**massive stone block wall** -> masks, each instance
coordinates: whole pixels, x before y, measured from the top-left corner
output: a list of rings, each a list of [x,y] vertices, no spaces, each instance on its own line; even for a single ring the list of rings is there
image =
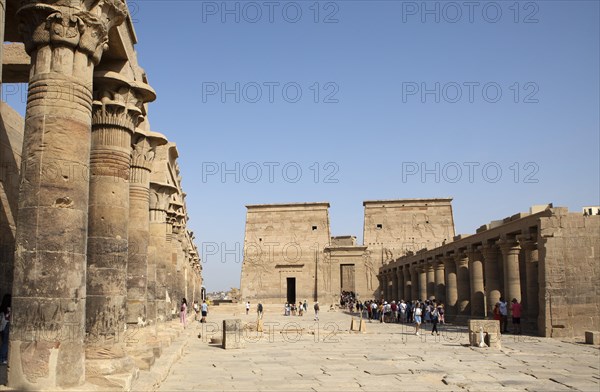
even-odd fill
[[[374,252],[375,248],[383,250],[380,256],[383,261],[389,261],[402,256],[409,252],[413,252],[426,248],[430,249],[441,245],[447,241],[451,241],[455,234],[451,203],[451,199],[399,199],[401,200],[365,201],[363,204],[365,208],[364,225],[364,244],[370,247]]]
[[[245,300],[258,300],[268,303],[284,303],[287,299],[288,278],[295,278],[295,300],[316,300],[320,294],[324,295],[331,290],[329,284],[331,271],[326,262],[323,250],[330,243],[328,208],[330,203],[300,203],[296,204],[264,205],[247,205],[247,213],[241,281],[241,297]]]
[[[23,142],[24,121],[20,115],[4,102],[0,102],[0,220],[0,299],[4,294],[12,292],[12,286],[14,254],[14,241],[16,229],[16,221],[21,153]]]
[[[368,201],[364,201],[364,237],[363,244],[368,246],[366,259],[367,269],[377,271],[384,263],[388,263],[400,257],[414,253],[424,248],[432,249],[452,240],[455,234],[451,203],[452,199],[434,198],[436,199],[409,199]],[[380,288],[374,287],[372,295],[378,297]]]
[[[566,209],[558,209],[557,214],[550,217],[540,219],[539,241],[544,245],[540,247],[540,260],[544,260],[540,267],[540,313],[539,317],[540,335],[552,337],[565,337],[582,336],[586,330],[600,330],[600,215],[587,216],[577,213],[567,213]]]

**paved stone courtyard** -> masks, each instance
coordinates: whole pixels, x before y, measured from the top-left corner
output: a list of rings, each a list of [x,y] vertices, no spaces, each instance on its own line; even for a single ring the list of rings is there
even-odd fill
[[[191,390],[210,391],[221,390],[258,391],[396,391],[429,390],[454,391],[458,390],[479,391],[600,391],[600,347],[586,345],[576,341],[569,342],[528,336],[504,335],[500,351],[468,347],[468,336],[464,328],[447,325],[443,326],[440,336],[432,336],[427,330],[420,336],[415,336],[413,327],[396,324],[367,323],[367,334],[349,333],[352,316],[343,312],[321,311],[319,324],[315,323],[313,311],[303,317],[282,315],[283,309],[267,308],[264,317],[265,326],[262,337],[251,331],[245,332],[245,349],[225,350],[209,342],[211,336],[220,336],[221,321],[225,318],[239,318],[246,325],[256,321],[256,314],[245,315],[244,311],[229,307],[211,307],[207,324],[192,323],[181,336],[181,358],[163,365],[164,381],[153,386],[161,391]],[[147,380],[142,377],[134,388],[148,388]]]

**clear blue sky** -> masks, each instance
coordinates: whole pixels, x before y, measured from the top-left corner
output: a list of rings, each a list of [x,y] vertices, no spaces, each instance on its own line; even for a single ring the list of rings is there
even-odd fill
[[[191,227],[200,248],[225,243],[229,250],[243,247],[246,204],[329,200],[332,235],[354,234],[362,241],[364,199],[452,196],[457,233],[471,233],[482,224],[526,210],[533,204],[551,203],[578,211],[584,205],[600,205],[599,1],[474,2],[471,9],[464,2],[342,1],[248,2],[158,1],[130,1],[138,39],[138,57],[159,97],[151,106],[150,124],[178,145]],[[204,279],[208,291],[238,287],[241,257],[220,252],[204,257]],[[232,171],[221,179],[223,165]],[[421,178],[423,167],[431,171]]]

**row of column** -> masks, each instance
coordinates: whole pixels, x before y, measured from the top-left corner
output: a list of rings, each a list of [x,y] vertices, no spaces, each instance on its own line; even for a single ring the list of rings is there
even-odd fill
[[[539,312],[538,255],[536,242],[526,235],[515,237],[506,237],[496,241],[467,247],[432,258],[398,266],[381,273],[380,278],[383,297],[387,300],[416,300],[435,299],[445,304],[448,314],[476,317],[484,317],[489,314],[502,295],[508,302],[515,298],[520,302],[527,297],[527,312],[535,320]],[[522,253],[525,264],[525,276],[521,276],[519,258]]]
[[[167,292],[185,292],[188,282],[175,281],[168,287],[166,275],[178,273],[173,267],[173,250],[166,241],[168,227],[173,225],[166,218],[171,190],[158,189],[160,205],[150,203],[150,175],[155,148],[163,142],[137,129],[143,118],[143,105],[154,99],[153,90],[145,84],[129,80],[116,73],[95,71],[108,42],[108,31],[125,20],[127,8],[123,0],[108,0],[100,2],[57,2],[53,1],[25,2],[18,12],[26,50],[32,59],[26,112],[16,235],[8,382],[15,389],[66,388],[81,385],[85,380],[89,360],[125,357],[123,335],[128,323],[137,323],[140,319],[151,323],[170,314],[165,305]],[[185,268],[193,271],[190,275],[199,294],[201,284],[198,259],[188,252]]]

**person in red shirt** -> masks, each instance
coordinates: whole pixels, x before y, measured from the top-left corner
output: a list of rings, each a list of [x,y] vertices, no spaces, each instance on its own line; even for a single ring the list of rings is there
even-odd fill
[[[522,306],[515,297],[512,300],[511,313],[512,311],[512,319],[514,331],[515,334],[521,334],[521,323],[520,323],[522,311]]]

